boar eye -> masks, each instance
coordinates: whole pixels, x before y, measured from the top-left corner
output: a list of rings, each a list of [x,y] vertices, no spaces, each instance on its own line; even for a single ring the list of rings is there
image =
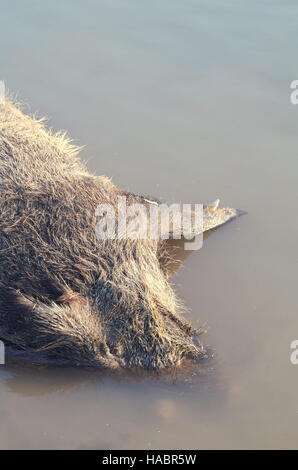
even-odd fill
[[[66,291],[61,295],[57,298],[55,300],[56,303],[60,304],[67,303],[67,304],[80,303],[80,304],[87,303],[87,299],[84,298],[80,293],[72,291],[70,289]]]

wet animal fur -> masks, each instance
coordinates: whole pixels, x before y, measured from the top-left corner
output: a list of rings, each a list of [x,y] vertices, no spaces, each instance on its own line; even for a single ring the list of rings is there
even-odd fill
[[[14,352],[23,353],[33,361],[44,361],[91,366],[157,369],[179,365],[186,358],[199,359],[204,352],[192,328],[181,316],[181,307],[160,263],[163,252],[161,243],[153,240],[97,240],[95,233],[95,209],[99,203],[109,203],[115,205],[117,196],[126,194],[131,202],[146,201],[141,196],[125,193],[104,176],[97,177],[90,174],[78,156],[79,149],[72,145],[64,134],[51,134],[44,126],[43,122],[25,114],[8,99],[0,108],[0,337]]]

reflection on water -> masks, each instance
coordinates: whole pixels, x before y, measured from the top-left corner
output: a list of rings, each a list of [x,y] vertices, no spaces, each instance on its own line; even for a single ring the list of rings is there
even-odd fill
[[[33,448],[40,446],[46,448],[106,448],[161,447],[160,435],[167,438],[168,433],[173,425],[177,426],[184,417],[189,401],[197,400],[201,401],[203,414],[209,409],[212,414],[215,408],[221,406],[224,394],[223,383],[215,383],[220,379],[214,370],[213,360],[206,360],[198,370],[191,369],[164,374],[132,373],[122,372],[118,373],[104,372],[93,369],[36,366],[32,367],[9,364],[5,373],[0,376],[2,384],[1,397],[5,397],[5,407],[1,410],[5,425],[0,427],[1,448]],[[136,432],[142,430],[145,418],[148,425],[146,443],[136,442]],[[133,411],[129,405],[132,393],[134,397]]]
[[[298,337],[296,282],[297,278],[296,242],[298,229],[297,208],[297,107],[290,104],[290,82],[297,78],[297,2],[283,0],[239,2],[219,0],[166,0],[162,2],[131,0],[72,0],[44,2],[11,0],[2,11],[0,33],[2,48],[0,77],[41,115],[48,114],[52,127],[68,129],[79,143],[89,145],[82,151],[92,172],[110,175],[124,189],[153,195],[169,202],[201,203],[220,197],[224,205],[244,209],[249,213],[216,231],[200,251],[190,255],[173,279],[189,310],[188,315],[194,325],[206,325],[205,343],[216,351],[215,357],[203,363],[198,370],[175,371],[169,376],[110,375],[99,371],[9,364],[0,367],[0,448],[80,448],[84,449],[183,448],[297,448],[297,403],[298,369],[290,363],[290,342]]]
[[[173,384],[184,387],[184,391],[189,390],[199,383],[203,386],[211,381],[214,374],[214,365],[211,357],[205,360],[202,360],[200,366],[185,366],[177,370],[155,373],[143,371],[108,371],[91,368],[60,367],[33,365],[15,364],[8,362],[7,366],[8,372],[2,376],[3,382],[8,390],[22,396],[37,396],[49,394],[56,392],[66,392],[69,390],[78,389],[94,382],[98,384],[108,379],[111,379],[120,384],[123,382],[128,383],[155,382],[167,384]]]

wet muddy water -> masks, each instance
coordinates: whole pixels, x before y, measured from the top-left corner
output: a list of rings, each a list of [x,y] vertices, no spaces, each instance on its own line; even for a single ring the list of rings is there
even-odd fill
[[[290,363],[290,342],[298,338],[297,283],[297,177],[298,107],[290,103],[290,82],[298,78],[297,59],[297,33],[298,5],[296,1],[167,0],[159,1],[117,0],[45,2],[12,0],[1,2],[0,29],[0,78],[40,115],[47,115],[53,129],[67,128],[77,143],[86,145],[82,152],[93,172],[109,175],[123,188],[175,202],[208,202],[220,197],[223,204],[245,210],[248,214],[224,226],[206,240],[201,250],[191,254],[173,278],[181,297],[189,308],[188,318],[195,324],[207,325],[204,341],[215,353],[214,360],[203,362],[199,370],[172,374],[166,377],[114,375],[84,369],[33,367],[16,364],[0,366],[0,448],[122,449],[217,448],[297,448],[298,406],[297,400],[298,366]]]

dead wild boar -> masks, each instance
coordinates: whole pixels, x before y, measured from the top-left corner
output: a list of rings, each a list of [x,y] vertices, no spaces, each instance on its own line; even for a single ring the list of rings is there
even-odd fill
[[[30,361],[113,368],[131,368],[160,369],[180,365],[184,359],[198,360],[205,352],[197,337],[196,331],[181,316],[182,307],[169,283],[165,265],[160,261],[166,259],[165,241],[150,239],[98,239],[95,234],[96,208],[101,203],[116,205],[117,196],[125,195],[130,203],[151,204],[149,199],[120,190],[106,176],[92,176],[78,157],[78,150],[63,133],[54,134],[46,129],[43,122],[23,113],[11,100],[7,99],[0,107],[0,262],[0,338],[12,354],[28,357]],[[219,209],[215,206],[205,206],[204,231],[216,226],[237,215],[233,209]]]

